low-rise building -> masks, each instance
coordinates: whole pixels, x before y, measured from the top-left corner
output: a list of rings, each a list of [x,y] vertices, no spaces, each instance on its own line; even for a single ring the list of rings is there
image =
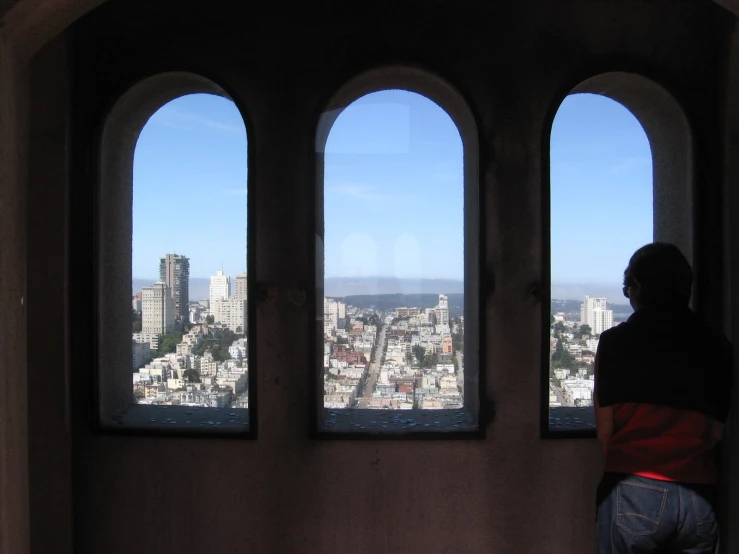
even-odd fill
[[[151,359],[151,351],[149,342],[138,342],[132,339],[132,368],[134,371],[148,363]]]

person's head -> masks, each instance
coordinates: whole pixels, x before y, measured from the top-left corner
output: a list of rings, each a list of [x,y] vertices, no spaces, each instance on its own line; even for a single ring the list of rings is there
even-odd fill
[[[669,308],[686,307],[690,299],[693,280],[691,267],[685,257],[675,245],[662,242],[654,242],[639,248],[632,256],[624,273],[624,295],[629,298],[632,306],[635,310],[645,307],[660,308]]]

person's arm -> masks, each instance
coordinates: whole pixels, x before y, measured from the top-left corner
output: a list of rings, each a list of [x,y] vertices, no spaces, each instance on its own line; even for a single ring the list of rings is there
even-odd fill
[[[601,407],[598,400],[599,374],[599,366],[600,344],[596,353],[594,368],[594,405],[596,425],[597,435],[599,441],[603,452],[605,453],[608,443],[613,433],[614,424],[613,415],[613,406]]]

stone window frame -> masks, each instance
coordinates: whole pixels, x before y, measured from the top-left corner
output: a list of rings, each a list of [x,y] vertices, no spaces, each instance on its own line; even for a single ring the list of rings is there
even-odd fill
[[[485,297],[483,289],[484,233],[484,205],[481,178],[478,123],[468,103],[460,92],[445,79],[425,69],[408,65],[388,65],[367,70],[350,79],[337,89],[325,105],[316,124],[315,147],[315,246],[315,300],[311,303],[312,319],[315,323],[311,383],[313,394],[311,430],[313,438],[332,439],[406,439],[410,438],[449,439],[485,438],[485,424],[491,414],[482,414],[487,405],[483,400],[485,393],[485,352],[480,349],[485,335]],[[465,290],[464,407],[460,410],[330,410],[323,407],[323,339],[324,255],[323,248],[324,226],[324,155],[325,145],[334,122],[345,108],[365,95],[384,90],[404,90],[422,95],[444,110],[457,127],[463,144]],[[345,414],[337,417],[330,414],[340,412]],[[327,426],[326,421],[335,422]],[[373,419],[378,425],[372,426]]]
[[[96,280],[96,343],[95,424],[97,431],[139,435],[210,436],[255,439],[257,430],[256,417],[256,371],[255,302],[248,303],[249,369],[248,375],[249,407],[244,419],[243,409],[140,405],[132,403],[130,321],[132,249],[133,169],[134,155],[139,136],[152,115],[169,102],[189,94],[212,94],[236,101],[224,88],[207,77],[186,71],[161,72],[141,79],[118,98],[104,118],[98,136],[96,200]],[[247,286],[249,298],[254,298],[253,278],[255,263],[251,242],[254,235],[253,200],[247,195]],[[247,111],[236,102],[249,139],[251,135]],[[251,181],[248,163],[245,177],[247,189]],[[246,153],[248,159],[253,149],[249,140]],[[239,415],[238,422],[232,415],[235,411]]]
[[[556,98],[547,116],[543,130],[542,153],[543,162],[542,191],[544,224],[542,228],[544,301],[542,305],[541,389],[540,429],[542,438],[592,438],[596,437],[594,416],[591,408],[561,407],[549,408],[549,347],[551,299],[551,224],[550,145],[553,121],[563,101],[572,94],[587,93],[602,95],[621,104],[635,117],[644,130],[649,142],[653,169],[653,241],[671,241],[680,248],[696,272],[697,246],[694,143],[693,130],[686,110],[673,92],[656,80],[640,72],[628,70],[613,70],[594,74],[578,82]],[[694,279],[692,306],[697,304],[697,279]],[[552,418],[559,418],[555,429],[551,424]]]

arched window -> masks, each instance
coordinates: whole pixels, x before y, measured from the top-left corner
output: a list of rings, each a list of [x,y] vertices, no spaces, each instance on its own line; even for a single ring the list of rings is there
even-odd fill
[[[480,207],[477,182],[477,143],[474,121],[457,92],[437,78],[410,68],[387,68],[362,75],[343,88],[330,103],[319,124],[316,147],[318,160],[316,344],[317,431],[334,435],[348,433],[387,435],[421,432],[478,432],[479,378],[479,233]]]
[[[547,307],[544,347],[543,424],[545,433],[593,433],[594,358],[600,333],[628,318],[633,311],[622,292],[623,271],[635,249],[655,240],[671,241],[681,248],[689,260],[693,260],[692,195],[692,172],[690,131],[685,117],[676,101],[666,90],[638,75],[623,73],[610,73],[595,77],[579,85],[560,105],[553,120],[550,141],[550,225],[548,230],[551,305]]]
[[[157,76],[136,85],[119,100],[108,117],[102,135],[99,218],[100,263],[98,371],[99,422],[103,428],[174,433],[249,433],[249,390],[250,386],[247,250],[247,148],[245,124],[238,109],[223,90],[206,80],[183,72]]]

